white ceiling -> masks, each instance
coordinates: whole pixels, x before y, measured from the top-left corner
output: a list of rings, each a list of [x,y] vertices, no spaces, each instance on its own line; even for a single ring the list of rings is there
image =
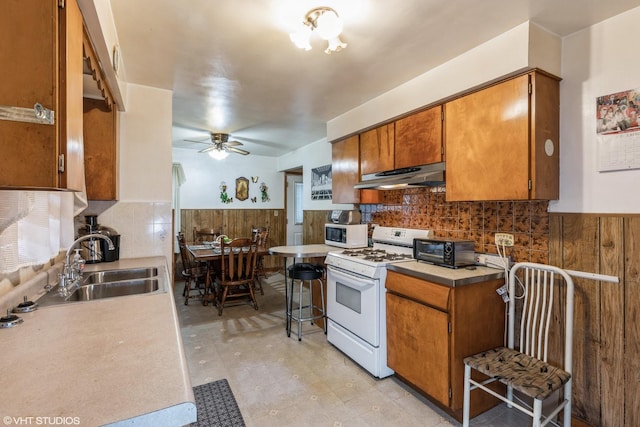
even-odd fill
[[[128,82],[173,90],[173,146],[202,149],[203,145],[185,143],[184,139],[206,139],[209,131],[229,133],[254,154],[277,156],[325,137],[327,121],[526,21],[530,20],[562,37],[640,5],[639,0],[327,0],[110,0]],[[345,50],[328,55],[322,52],[327,44],[314,36],[311,51],[298,50],[291,42],[288,35],[308,10],[319,5],[332,6],[345,22],[341,39],[349,45]]]

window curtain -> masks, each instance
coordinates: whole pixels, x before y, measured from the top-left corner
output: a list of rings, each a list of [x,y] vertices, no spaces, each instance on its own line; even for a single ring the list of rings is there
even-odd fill
[[[74,212],[74,195],[69,192],[23,191],[0,191],[0,273],[9,273],[17,271],[23,267],[41,265],[46,263],[57,256],[61,250],[66,250],[74,240],[73,218]]]
[[[173,219],[175,228],[174,243],[174,253],[179,253],[179,248],[176,236],[181,229],[180,214],[180,186],[187,181],[181,163],[173,163],[172,168],[172,205],[174,218]]]

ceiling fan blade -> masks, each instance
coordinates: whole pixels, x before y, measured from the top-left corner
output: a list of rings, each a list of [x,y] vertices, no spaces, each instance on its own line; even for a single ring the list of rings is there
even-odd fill
[[[243,145],[242,143],[238,141],[232,140],[233,141],[228,141],[222,144],[224,144],[228,146],[239,146]]]
[[[232,152],[239,154],[246,155],[250,154],[250,152],[245,150],[228,146],[224,148],[226,149],[224,150]]]
[[[210,140],[197,140],[185,139],[182,141],[189,142],[204,144],[211,144]]]
[[[212,145],[204,149],[198,151],[198,153],[205,153],[216,149],[216,146]]]

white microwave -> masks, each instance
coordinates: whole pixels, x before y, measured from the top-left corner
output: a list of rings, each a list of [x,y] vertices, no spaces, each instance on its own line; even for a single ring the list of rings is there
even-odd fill
[[[345,248],[363,248],[368,246],[368,224],[325,224],[325,244],[327,245]]]

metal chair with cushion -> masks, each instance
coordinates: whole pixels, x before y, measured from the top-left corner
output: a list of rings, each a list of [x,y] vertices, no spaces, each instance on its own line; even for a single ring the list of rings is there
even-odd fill
[[[508,292],[509,298],[508,346],[485,351],[464,359],[465,368],[464,387],[463,427],[469,427],[470,403],[470,391],[477,389],[487,392],[532,417],[534,427],[543,426],[556,418],[560,411],[564,411],[564,426],[569,427],[571,423],[571,396],[573,301],[574,288],[572,278],[563,270],[549,265],[523,262],[514,265],[510,272]],[[558,398],[559,404],[546,416],[542,414],[542,402],[564,386],[563,398]],[[549,336],[551,327],[557,327],[559,335],[564,335],[563,349],[549,348]],[[507,386],[506,397],[487,387],[490,382],[499,381]],[[549,362],[551,351],[560,351],[564,353],[555,358],[564,359],[562,363]],[[472,368],[490,378],[484,380],[472,379]],[[516,330],[516,305],[519,311],[520,327]],[[520,284],[521,292],[516,295],[516,281]],[[533,409],[523,399],[533,400]],[[518,334],[518,344],[516,348],[516,334]],[[564,325],[559,321],[563,318]]]
[[[257,257],[257,246],[252,242],[250,238],[237,238],[228,243],[221,242],[221,257],[220,270],[215,280],[219,290],[218,314],[221,315],[225,306],[230,300],[245,299],[251,302],[255,310],[258,310],[258,304],[255,297],[254,290],[254,286]]]
[[[183,304],[188,305],[189,299],[196,298],[204,298],[207,291],[207,283],[206,283],[208,275],[207,265],[203,264],[196,266],[192,264],[190,255],[186,246],[184,235],[181,231],[178,235],[178,241],[182,264],[183,266],[181,274],[184,280],[184,284],[183,295],[185,299]]]

